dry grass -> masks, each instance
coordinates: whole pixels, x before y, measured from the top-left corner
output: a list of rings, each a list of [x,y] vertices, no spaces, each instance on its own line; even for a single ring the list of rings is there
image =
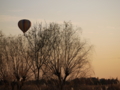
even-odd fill
[[[107,88],[107,90],[115,90],[120,90],[120,84],[115,84],[117,85],[80,85],[76,86],[66,85],[65,86],[63,90],[106,90],[105,88]],[[38,88],[38,86],[34,84],[30,84],[30,85],[27,84],[23,86],[21,90],[58,90],[57,87],[53,86],[40,85],[40,88]],[[8,87],[3,86],[5,85],[1,85],[0,88],[0,90],[12,90],[10,86]],[[17,90],[17,88],[14,89]]]

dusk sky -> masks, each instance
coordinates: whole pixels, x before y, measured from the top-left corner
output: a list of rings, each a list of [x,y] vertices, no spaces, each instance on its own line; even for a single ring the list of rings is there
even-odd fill
[[[120,80],[120,0],[0,0],[0,29],[4,34],[8,35],[12,34],[13,35],[23,34],[22,33],[18,27],[18,21],[22,19],[29,19],[32,23],[33,26],[36,22],[43,23],[46,21],[47,23],[52,22],[57,22],[55,23],[61,24],[65,21],[71,21],[74,26],[81,27],[82,29],[82,37],[86,38],[87,41],[94,46],[94,50],[92,54],[91,60],[92,67],[95,73],[95,77],[106,78],[114,78],[118,77]]]

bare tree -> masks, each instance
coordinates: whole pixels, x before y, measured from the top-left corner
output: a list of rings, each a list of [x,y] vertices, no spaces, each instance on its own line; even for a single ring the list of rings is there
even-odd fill
[[[9,87],[10,83],[13,78],[11,75],[10,69],[9,68],[10,64],[9,63],[9,59],[8,46],[8,40],[7,42],[8,37],[6,37],[0,30],[0,78],[3,82],[4,84],[4,88],[5,90],[10,88]]]
[[[93,46],[88,46],[86,42],[87,41],[82,41],[80,37],[76,35],[76,33],[77,31],[73,28],[71,23],[64,23],[64,25],[63,27],[57,24],[53,24],[55,23],[49,25],[51,26],[48,29],[50,33],[48,34],[52,36],[51,37],[49,40],[50,42],[49,47],[51,48],[50,51],[49,63],[47,65],[48,69],[46,69],[50,76],[51,75],[53,75],[53,79],[55,77],[57,77],[59,86],[59,90],[62,90],[66,80],[70,78],[70,76],[75,77],[73,76],[77,77],[84,72],[85,72],[86,68],[89,68],[87,67],[90,63],[89,62],[88,56],[91,50],[91,47]],[[49,77],[52,78],[51,76]]]
[[[30,32],[27,32],[29,33],[24,36],[27,38],[29,45],[28,43],[29,51],[29,55],[31,59],[30,58],[32,65],[31,69],[35,77],[35,79],[37,83],[36,83],[38,87],[39,89],[40,87],[40,83],[39,85],[40,77],[45,72],[41,71],[44,69],[42,69],[46,64],[48,61],[50,53],[50,49],[51,49],[49,46],[50,42],[49,44],[50,40],[49,42],[49,34],[46,29],[42,27],[42,24],[37,25],[39,26],[34,26]]]
[[[29,76],[30,73],[29,72],[32,65],[30,61],[30,58],[28,54],[28,49],[27,44],[28,44],[25,39],[25,37],[21,36],[17,36],[19,37],[14,38],[16,37],[10,37],[9,42],[9,57],[11,61],[11,63],[12,67],[11,65],[13,72],[13,76],[16,78],[17,82],[17,86],[19,90],[21,89],[24,83]]]
[[[27,43],[25,41],[24,37],[20,36],[14,37],[16,36],[12,37],[14,36],[8,36],[10,37],[6,37],[0,38],[1,46],[1,50],[0,52],[1,56],[0,73],[1,77],[2,75],[2,79],[3,79],[8,82],[8,81],[10,82],[12,86],[12,90],[14,90],[14,88],[15,84],[17,85],[17,89],[20,90],[22,87],[24,83],[28,77],[30,73],[29,72],[32,64],[31,63],[29,60],[30,60],[30,58],[28,54],[28,49],[26,45]],[[4,77],[6,76],[7,78]],[[13,83],[14,82],[15,82],[17,83]]]
[[[28,78],[33,74],[37,82],[37,86],[40,88],[39,82],[41,76],[46,79],[57,79],[58,81],[57,85],[58,85],[59,90],[63,90],[66,80],[70,80],[72,78],[80,77],[81,75],[85,76],[90,68],[90,66],[89,57],[92,46],[87,43],[86,41],[81,39],[80,34],[75,34],[79,32],[79,29],[74,29],[71,23],[66,23],[66,22],[62,25],[61,25],[54,23],[49,24],[49,26],[42,27],[42,24],[37,25],[39,26],[35,26],[24,36],[18,35],[17,37],[13,36],[6,37],[0,33],[0,42],[2,43],[0,46],[0,56],[0,77],[7,76],[9,75],[7,73],[11,74],[8,76],[12,76],[12,81],[17,81],[18,90],[20,90],[27,78]],[[55,84],[57,83],[52,83]],[[13,87],[14,89],[14,84]]]

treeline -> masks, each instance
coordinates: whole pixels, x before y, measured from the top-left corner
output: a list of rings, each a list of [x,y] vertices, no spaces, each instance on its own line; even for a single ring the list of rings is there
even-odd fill
[[[81,38],[80,28],[74,28],[71,23],[66,23],[66,22],[62,25],[61,25],[54,23],[50,23],[50,24],[43,27],[42,24],[38,24],[32,27],[32,29],[24,35],[12,36],[7,36],[2,33],[2,30],[0,33],[0,78],[3,82],[4,80],[5,88],[6,88],[11,85],[11,89],[14,90],[15,85],[17,86],[17,90],[21,90],[23,85],[24,85],[24,82],[28,80],[33,79],[37,82],[41,79],[49,80],[53,79],[58,81],[58,90],[62,90],[64,86],[66,81],[72,79],[70,80],[83,76],[85,77],[91,74],[90,61],[89,57],[90,55],[92,46],[87,43],[86,41]],[[40,88],[40,86],[36,83],[37,87]]]
[[[115,78],[108,79],[102,78],[101,79],[94,77],[87,77],[89,78],[85,77],[80,77],[82,78],[74,78],[76,79],[66,81],[66,84],[64,85],[73,85],[71,87],[77,86],[88,85],[92,85],[90,86],[94,85],[92,86],[99,85],[111,85],[120,84],[118,79],[117,78],[113,79]],[[54,82],[55,86],[57,86],[57,80],[53,79],[48,80],[42,79],[39,81],[39,84],[47,86],[49,84],[51,87]],[[34,80],[30,80],[26,82],[26,85],[34,84],[37,82]]]

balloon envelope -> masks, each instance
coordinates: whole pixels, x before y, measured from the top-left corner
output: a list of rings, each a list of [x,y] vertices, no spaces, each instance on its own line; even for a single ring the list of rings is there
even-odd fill
[[[23,19],[18,22],[18,26],[23,32],[24,33],[30,28],[31,24],[31,22],[30,21],[26,19]]]

